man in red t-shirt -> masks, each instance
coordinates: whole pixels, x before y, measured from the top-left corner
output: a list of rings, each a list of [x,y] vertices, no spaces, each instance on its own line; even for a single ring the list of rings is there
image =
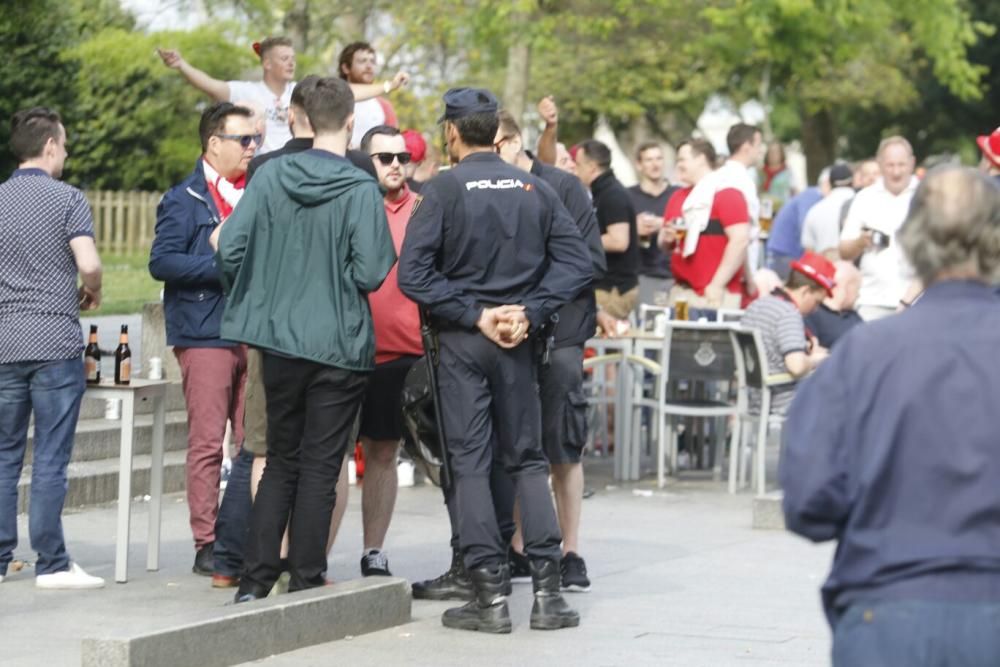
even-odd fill
[[[380,288],[368,296],[375,332],[376,366],[371,376],[363,403],[360,435],[365,457],[364,485],[362,491],[363,551],[361,569],[364,576],[390,576],[387,559],[382,549],[393,511],[398,487],[397,466],[398,447],[405,431],[402,420],[401,397],[406,374],[423,353],[418,307],[398,290],[397,265],[393,267]],[[400,253],[408,220],[417,200],[407,186],[404,167],[412,158],[398,129],[387,125],[379,125],[369,130],[360,141],[361,150],[371,156],[384,194],[385,211],[396,252]]]
[[[673,251],[671,266],[676,282],[669,295],[672,306],[678,299],[685,299],[689,306],[697,308],[739,308],[743,291],[745,262],[750,233],[749,215],[746,201],[738,189],[726,187],[709,192],[712,181],[704,181],[711,177],[716,159],[715,151],[709,142],[699,139],[692,139],[681,144],[677,151],[676,178],[688,185],[674,193],[668,201],[664,215],[664,226],[659,235],[659,244],[664,251]],[[691,206],[695,199],[704,200],[703,209],[709,207],[706,225],[704,209],[699,213],[696,206]],[[690,234],[697,234],[697,239],[688,239]]]

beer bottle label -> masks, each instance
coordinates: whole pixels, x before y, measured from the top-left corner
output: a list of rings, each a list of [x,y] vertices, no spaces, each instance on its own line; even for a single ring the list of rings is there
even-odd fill
[[[98,382],[98,370],[97,361],[92,357],[85,357],[85,366],[86,380],[90,382]]]
[[[120,366],[120,370],[119,374],[121,382],[126,382],[130,381],[131,363],[130,358],[126,358],[121,361]]]

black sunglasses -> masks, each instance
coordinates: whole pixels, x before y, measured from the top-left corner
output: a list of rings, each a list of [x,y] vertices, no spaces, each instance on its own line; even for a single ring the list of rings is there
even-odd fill
[[[214,135],[220,138],[238,141],[243,149],[248,149],[253,144],[260,146],[262,142],[262,134],[256,134],[242,135],[238,134],[217,134]]]
[[[401,165],[407,165],[411,160],[411,153],[407,152],[394,153],[390,152],[380,152],[369,155],[373,158],[377,158],[382,165],[387,166],[391,165],[394,159],[397,159]]]

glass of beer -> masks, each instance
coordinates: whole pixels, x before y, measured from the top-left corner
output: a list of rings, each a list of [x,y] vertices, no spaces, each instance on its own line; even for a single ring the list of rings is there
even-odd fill
[[[689,309],[687,300],[683,298],[675,299],[674,312],[674,319],[680,321],[688,321],[689,317]]]
[[[673,219],[670,223],[675,232],[676,238],[676,247],[682,247],[685,239],[687,224],[683,217],[678,217]]]
[[[640,247],[644,249],[648,249],[652,247],[654,234],[649,234],[643,233],[646,228],[655,224],[659,221],[659,217],[654,214],[647,212],[641,212],[637,214],[637,225],[639,229],[638,236]]]
[[[766,196],[760,199],[759,226],[763,235],[769,234],[771,227],[774,214],[774,200]]]

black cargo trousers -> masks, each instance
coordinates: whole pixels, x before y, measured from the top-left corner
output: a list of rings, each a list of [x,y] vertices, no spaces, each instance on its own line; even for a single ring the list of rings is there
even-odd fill
[[[495,445],[498,461],[512,480],[519,502],[526,554],[530,559],[561,559],[561,536],[548,483],[549,467],[541,447],[541,414],[534,349],[530,339],[512,350],[502,349],[477,331],[447,330],[439,333],[440,356],[438,378],[447,446],[454,476],[454,501],[457,512],[460,546],[466,568],[496,567],[507,561],[507,547],[498,524],[490,483]]]

